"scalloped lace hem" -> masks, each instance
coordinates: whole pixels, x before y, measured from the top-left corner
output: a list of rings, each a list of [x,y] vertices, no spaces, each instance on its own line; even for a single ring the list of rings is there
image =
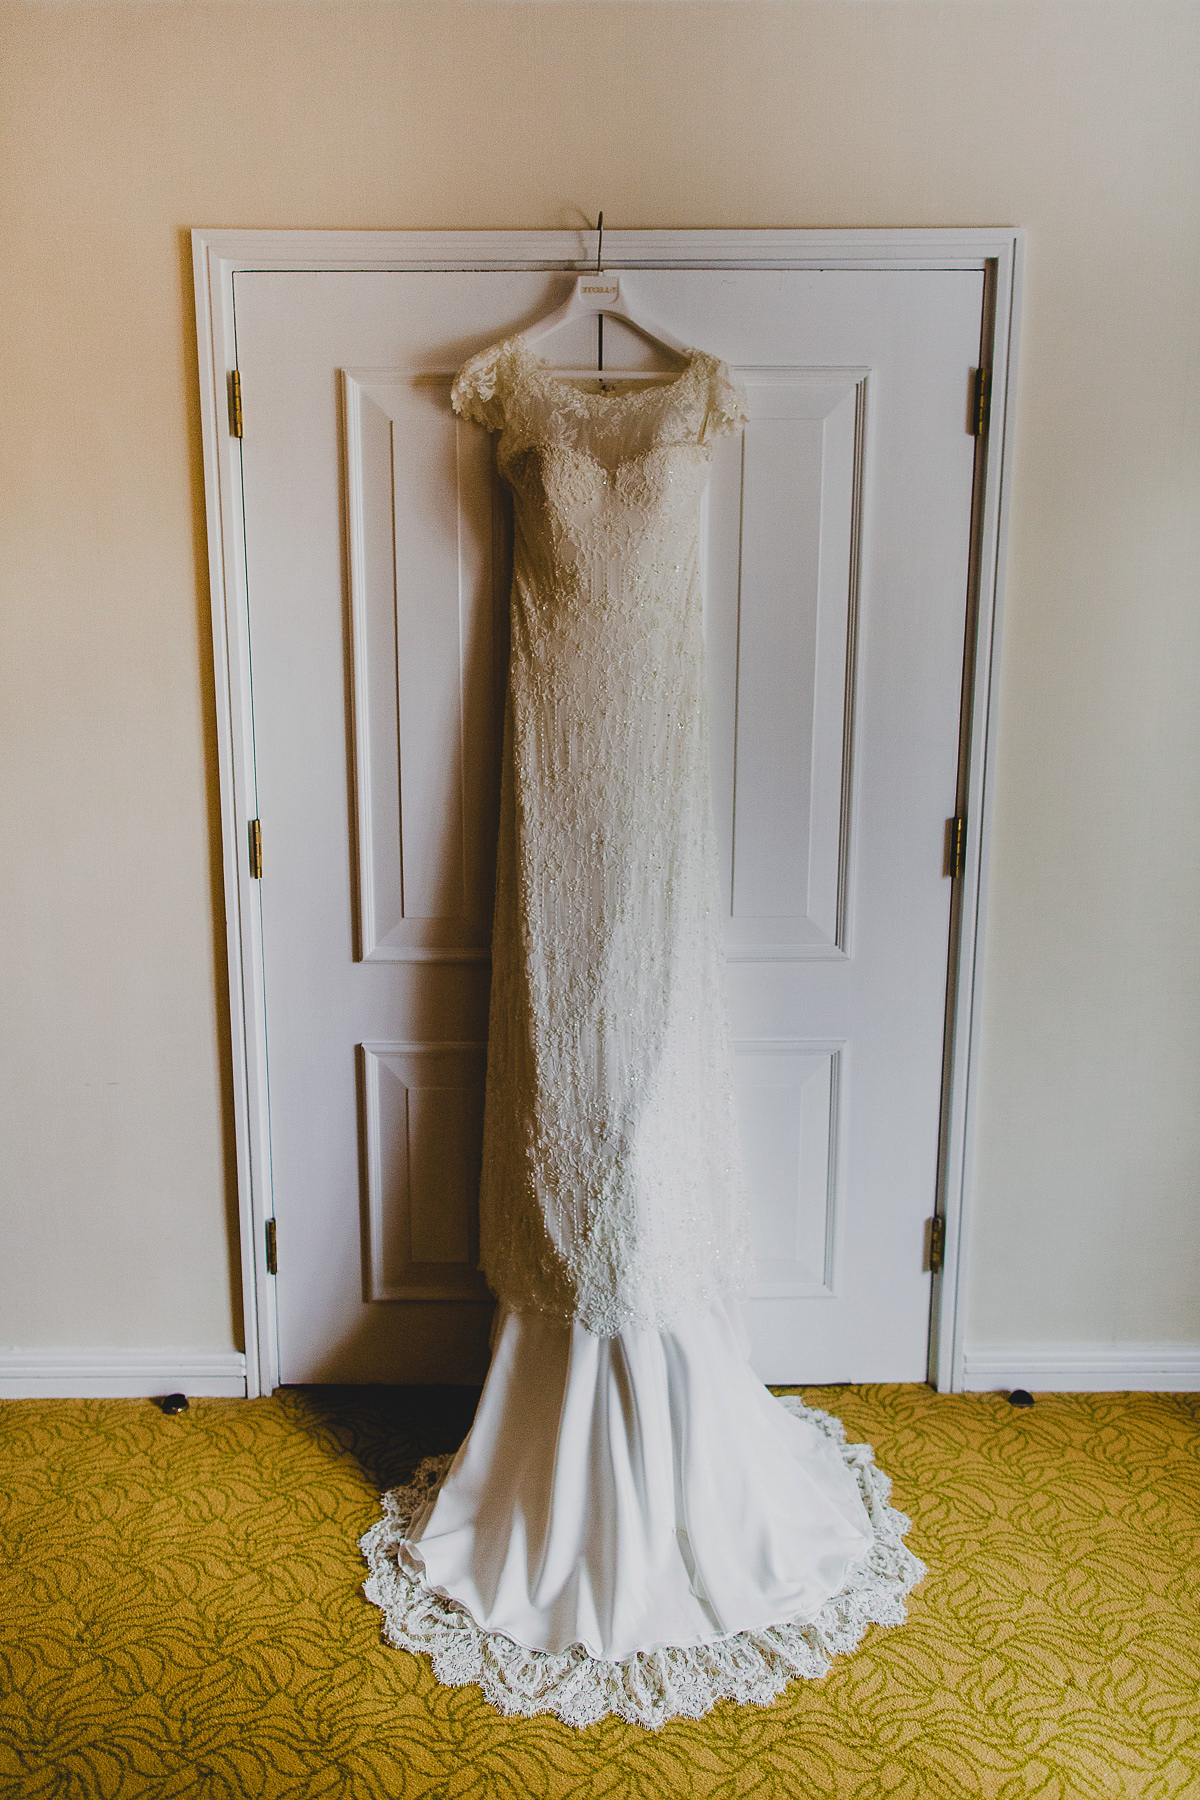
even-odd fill
[[[925,1565],[902,1543],[912,1521],[888,1503],[892,1482],[875,1464],[871,1446],[848,1443],[841,1421],[786,1394],[779,1402],[794,1415],[811,1421],[838,1446],[857,1483],[875,1533],[872,1548],[852,1569],[843,1590],[826,1601],[812,1620],[794,1619],[694,1646],[659,1648],[613,1662],[592,1657],[580,1644],[558,1654],[531,1650],[498,1633],[484,1631],[463,1606],[430,1590],[401,1566],[397,1556],[411,1517],[439,1487],[453,1459],[448,1455],[424,1460],[409,1484],[383,1495],[384,1516],[359,1539],[370,1572],[362,1591],[384,1613],[383,1636],[394,1648],[429,1655],[437,1681],[448,1686],[479,1684],[486,1699],[503,1714],[521,1716],[551,1713],[573,1727],[585,1727],[609,1715],[654,1730],[673,1718],[701,1718],[722,1699],[761,1705],[772,1703],[793,1679],[823,1677],[835,1656],[855,1650],[869,1624],[898,1625],[906,1618],[905,1596],[926,1573]]]

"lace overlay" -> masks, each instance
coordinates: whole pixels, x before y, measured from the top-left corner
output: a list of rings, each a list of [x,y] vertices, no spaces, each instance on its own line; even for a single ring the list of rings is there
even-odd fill
[[[714,438],[740,424],[744,404],[715,358],[693,351],[676,380],[617,393],[584,391],[512,340],[475,356],[457,376],[452,400],[458,412],[498,433],[497,465],[514,493],[512,648],[506,712],[480,1213],[482,1270],[501,1301],[611,1336],[630,1326],[664,1328],[683,1313],[740,1289],[747,1260],[746,1211],[734,1118],[717,895],[717,860],[709,790],[699,564],[699,518]]]
[[[402,1566],[399,1556],[409,1520],[439,1488],[453,1459],[447,1455],[422,1462],[411,1484],[383,1496],[384,1515],[359,1541],[370,1570],[363,1592],[384,1612],[384,1638],[399,1650],[429,1653],[437,1680],[446,1686],[478,1684],[490,1703],[507,1715],[555,1714],[570,1726],[584,1727],[610,1714],[655,1730],[674,1717],[700,1718],[722,1699],[766,1705],[794,1679],[822,1677],[834,1656],[854,1650],[869,1624],[896,1625],[905,1618],[905,1596],[927,1571],[901,1541],[911,1521],[888,1503],[891,1481],[876,1467],[869,1445],[847,1444],[841,1422],[790,1395],[780,1403],[797,1417],[809,1419],[836,1445],[853,1473],[873,1528],[874,1542],[838,1594],[828,1599],[812,1619],[797,1619],[688,1648],[665,1648],[612,1662],[591,1657],[578,1645],[558,1654],[530,1651],[499,1634],[482,1631],[466,1609],[428,1589]]]

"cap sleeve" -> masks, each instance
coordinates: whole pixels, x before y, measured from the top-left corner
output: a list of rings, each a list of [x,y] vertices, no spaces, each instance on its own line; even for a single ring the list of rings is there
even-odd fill
[[[713,358],[710,371],[708,389],[708,404],[702,437],[704,441],[733,432],[744,424],[748,416],[748,408],[744,390],[733,381],[725,364]]]
[[[504,427],[503,362],[504,344],[497,344],[479,352],[462,365],[453,382],[451,393],[452,406],[459,415],[492,431],[499,431]]]

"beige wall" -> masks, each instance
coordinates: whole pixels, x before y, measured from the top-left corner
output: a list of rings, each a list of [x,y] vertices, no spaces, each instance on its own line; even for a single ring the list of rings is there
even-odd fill
[[[1002,686],[970,1337],[989,1340],[1200,1340],[1197,908],[1197,354],[1200,8],[1164,1],[607,6],[270,4],[32,5],[0,12],[3,35],[2,443],[4,996],[2,1344],[227,1347],[237,1339],[215,815],[215,757],[187,227],[203,225],[366,227],[555,226],[598,208],[620,226],[1023,224],[1030,230]]]

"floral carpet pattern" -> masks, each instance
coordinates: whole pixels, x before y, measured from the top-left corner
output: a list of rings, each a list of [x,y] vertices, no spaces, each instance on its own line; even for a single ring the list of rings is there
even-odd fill
[[[579,1732],[550,1717],[504,1719],[472,1688],[440,1688],[424,1659],[391,1650],[380,1639],[378,1610],[364,1601],[358,1537],[377,1518],[379,1493],[463,1436],[475,1397],[464,1390],[307,1389],[257,1401],[199,1400],[173,1418],[146,1401],[0,1401],[0,1795],[33,1800],[383,1800],[744,1800],[1071,1800],[1200,1797],[1200,1398],[1182,1395],[1046,1395],[1022,1412],[997,1395],[940,1396],[921,1386],[805,1390],[806,1399],[842,1417],[850,1437],[870,1441],[914,1527],[908,1541],[931,1571],[911,1597],[905,1626],[877,1629],[820,1681],[796,1681],[769,1707],[721,1705],[701,1721],[674,1721],[655,1734],[610,1718]]]

